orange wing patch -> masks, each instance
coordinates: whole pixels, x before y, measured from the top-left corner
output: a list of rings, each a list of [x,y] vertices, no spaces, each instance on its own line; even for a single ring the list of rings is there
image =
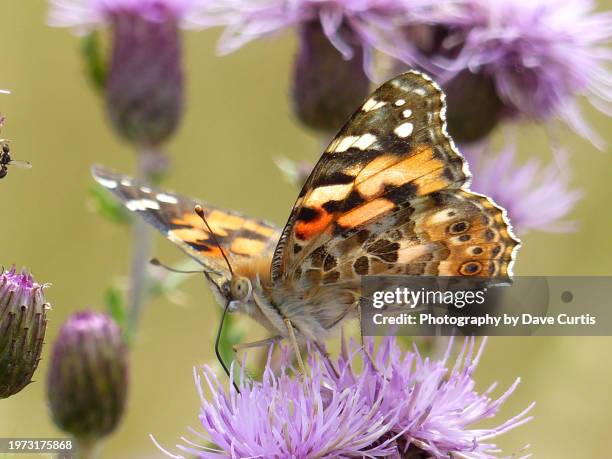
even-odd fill
[[[267,249],[268,243],[276,240],[278,234],[276,229],[254,220],[231,214],[215,209],[204,209],[206,219],[217,240],[223,248],[223,252],[239,256],[250,257],[255,257]],[[221,258],[223,254],[201,219],[195,212],[186,212],[182,215],[169,220],[171,224],[167,233],[169,238],[177,243],[186,243],[191,249],[208,257]]]
[[[253,239],[243,238],[241,237],[234,240],[231,245],[231,250],[233,253],[250,256],[254,256],[262,252],[266,245],[264,241]]]
[[[304,208],[294,229],[296,237],[300,240],[308,240],[324,231],[333,220],[333,215],[321,207],[312,209],[310,208]]]
[[[436,180],[442,176],[445,166],[442,160],[434,158],[432,148],[424,145],[420,145],[413,149],[405,159],[398,161],[397,155],[387,154],[379,157],[370,162],[357,177],[356,182],[357,189],[363,198],[372,198],[381,195],[388,186],[400,186],[412,182],[417,188],[417,195],[423,195],[448,186],[449,180]],[[421,190],[420,187],[426,187],[426,190]],[[432,181],[432,176],[437,179]]]
[[[384,198],[378,198],[354,209],[344,214],[338,218],[337,223],[344,228],[354,228],[364,224],[372,220],[393,209],[396,206],[393,202]]]
[[[251,231],[258,233],[267,238],[271,237],[277,233],[276,229],[262,225],[254,221],[250,220],[243,220],[243,225],[242,227],[244,230]]]

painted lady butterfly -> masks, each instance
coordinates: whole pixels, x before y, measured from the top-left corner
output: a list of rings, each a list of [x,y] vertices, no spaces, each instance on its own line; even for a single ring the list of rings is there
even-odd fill
[[[277,339],[296,337],[321,342],[343,319],[357,315],[361,275],[481,276],[503,281],[509,278],[519,240],[513,235],[504,211],[487,197],[470,192],[467,165],[446,131],[444,94],[436,84],[423,74],[410,71],[382,84],[363,104],[335,137],[313,170],[300,193],[286,225],[282,230],[272,224],[201,203],[210,231],[194,211],[197,201],[171,193],[150,188],[129,178],[95,167],[93,173],[99,183],[110,190],[131,210],[145,218],[202,265],[218,299],[228,310],[246,313],[270,330]],[[231,273],[223,259],[225,253],[231,262]]]

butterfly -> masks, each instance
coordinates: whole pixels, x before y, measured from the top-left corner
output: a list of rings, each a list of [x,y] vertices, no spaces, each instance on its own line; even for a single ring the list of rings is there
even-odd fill
[[[245,313],[267,328],[275,339],[306,340],[321,343],[343,321],[358,314],[361,275],[380,275],[479,276],[503,282],[511,278],[513,262],[520,242],[513,234],[506,212],[489,198],[469,191],[469,168],[446,131],[444,92],[429,77],[416,71],[409,71],[384,83],[362,104],[330,143],[303,186],[284,228],[173,193],[152,188],[129,178],[98,167],[93,169],[94,178],[123,202],[125,206],[153,225],[202,265],[213,292],[226,311]]]

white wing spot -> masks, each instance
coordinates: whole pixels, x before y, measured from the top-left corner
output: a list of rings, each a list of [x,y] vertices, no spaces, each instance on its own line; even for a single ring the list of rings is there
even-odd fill
[[[151,188],[144,186],[142,186],[141,189],[142,192],[148,194],[152,192]]]
[[[425,89],[421,88],[417,88],[413,90],[414,93],[422,97],[423,97],[427,94],[426,93]]]
[[[371,98],[367,100],[362,107],[362,110],[366,112],[370,111],[372,108],[372,107],[376,105],[377,101],[374,99]]]
[[[432,224],[440,224],[453,219],[455,215],[455,211],[442,210],[435,213],[429,217],[429,222]]]
[[[346,136],[341,139],[332,151],[335,152],[343,152],[349,149],[359,138],[360,137],[354,136]]]
[[[375,98],[371,98],[366,101],[362,107],[363,112],[368,112],[372,110],[375,110],[384,106],[387,103],[384,101],[377,101]]]
[[[374,135],[369,133],[366,133],[358,138],[358,140],[354,142],[352,146],[361,150],[364,150],[370,147],[377,139],[378,138]]]
[[[329,185],[316,188],[309,194],[307,200],[309,206],[320,206],[331,200],[337,201],[343,199],[352,191],[353,186],[352,182],[347,184]]]
[[[398,126],[394,131],[394,132],[398,137],[403,138],[408,137],[413,131],[413,124],[408,122],[409,123],[404,123]]]
[[[136,200],[127,201],[125,205],[129,210],[134,211],[144,211],[148,209],[155,210],[159,210],[160,208],[158,202],[148,199],[140,199]]]
[[[406,102],[407,101],[403,99],[399,99],[395,101],[394,105],[398,107],[404,106]]]
[[[177,204],[179,200],[175,197],[164,193],[158,193],[156,196],[157,200],[161,202],[172,204]]]
[[[118,182],[114,180],[110,179],[106,179],[101,177],[97,177],[97,180],[100,184],[106,188],[110,189],[114,189],[118,186]]]
[[[123,186],[128,187],[132,185],[132,181],[131,180],[127,178],[123,178],[122,180],[121,178],[120,184]]]
[[[407,109],[402,112],[402,116],[405,118],[409,118],[412,114],[412,110],[411,109]]]

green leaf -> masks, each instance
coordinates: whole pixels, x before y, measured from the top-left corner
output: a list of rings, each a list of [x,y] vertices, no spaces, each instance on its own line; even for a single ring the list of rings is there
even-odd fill
[[[95,212],[113,223],[126,224],[131,222],[132,218],[131,216],[121,203],[116,200],[105,190],[99,186],[94,186],[89,190],[89,195]]]
[[[98,31],[93,31],[82,37],[81,49],[81,53],[84,59],[86,75],[95,88],[100,92],[104,90],[107,78],[107,65],[106,60],[103,55],[100,37]]]

